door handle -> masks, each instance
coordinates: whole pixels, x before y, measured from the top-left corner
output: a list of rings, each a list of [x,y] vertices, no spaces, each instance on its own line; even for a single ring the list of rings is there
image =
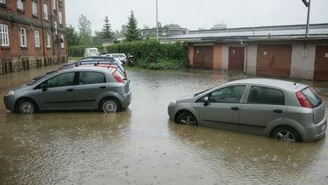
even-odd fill
[[[105,86],[102,86],[98,88],[102,89],[105,89],[107,87]]]
[[[72,89],[67,89],[66,91],[72,92],[74,90]]]
[[[276,109],[272,111],[275,113],[280,113],[280,114],[284,112],[280,109]]]
[[[239,107],[231,107],[231,110],[238,111],[239,109]]]

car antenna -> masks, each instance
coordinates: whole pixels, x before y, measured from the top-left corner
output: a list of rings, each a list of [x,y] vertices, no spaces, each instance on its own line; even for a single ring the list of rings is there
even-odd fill
[[[309,71],[305,72],[299,79],[297,79],[294,83],[295,86],[302,78],[303,80],[303,78],[308,72]]]

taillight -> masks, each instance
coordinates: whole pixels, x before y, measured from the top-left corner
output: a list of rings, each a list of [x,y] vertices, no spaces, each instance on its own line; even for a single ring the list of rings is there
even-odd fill
[[[112,74],[115,79],[118,83],[124,83],[124,81],[121,77],[116,74],[116,72],[113,72]]]
[[[313,107],[309,100],[305,97],[303,93],[299,91],[300,92],[297,92],[295,93],[298,100],[302,107],[308,108],[312,109]]]

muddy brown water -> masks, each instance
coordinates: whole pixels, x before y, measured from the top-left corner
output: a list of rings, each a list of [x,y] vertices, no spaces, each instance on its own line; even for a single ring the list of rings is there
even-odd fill
[[[0,184],[143,184],[199,184],[203,185],[208,184],[328,184],[328,141],[325,137],[315,143],[292,143],[278,142],[268,138],[223,131],[215,129],[183,125],[177,125],[168,120],[167,107],[170,101],[178,97],[191,94],[222,83],[236,79],[246,77],[241,73],[198,70],[167,72],[161,71],[128,70],[128,76],[131,81],[131,87],[133,95],[132,104],[125,110],[116,114],[106,114],[98,112],[75,112],[39,113],[32,115],[24,115],[8,112],[1,102],[0,107]],[[58,65],[44,69],[21,72],[0,76],[0,93],[1,99],[5,92],[28,81],[33,77],[44,73],[45,71],[58,68]],[[325,82],[318,82],[304,81],[319,87],[326,86]]]

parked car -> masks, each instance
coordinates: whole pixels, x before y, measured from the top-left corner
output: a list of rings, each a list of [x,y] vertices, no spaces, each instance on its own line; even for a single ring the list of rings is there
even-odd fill
[[[325,104],[321,99],[314,89],[307,85],[288,81],[269,79],[245,79],[227,83],[195,94],[194,95],[174,100],[168,105],[168,112],[170,119],[180,124],[185,124],[200,125],[238,132],[268,136],[280,140],[302,142],[311,142],[324,136],[327,128],[327,119],[325,111]]]
[[[117,66],[119,69],[120,70],[124,73],[125,77],[127,76],[124,67],[117,61],[114,58],[110,57],[99,57],[101,58],[93,57],[87,57],[80,60],[73,62],[65,64],[58,69],[56,70],[50,71],[43,75],[39,75],[39,76],[33,78],[34,81],[38,81],[39,80],[45,76],[52,73],[62,70],[75,67],[79,65],[86,64],[94,64],[98,63],[105,64],[109,64]]]
[[[4,95],[4,103],[7,109],[15,112],[19,112],[24,114],[33,113],[39,111],[72,110],[99,110],[105,112],[114,113],[127,107],[131,102],[131,93],[129,85],[130,81],[125,79],[121,72],[115,67],[114,68],[94,67],[77,67],[60,71],[50,74],[38,81],[24,85],[10,91]]]
[[[127,58],[125,54],[123,53],[111,53],[107,54],[103,54],[103,56],[107,56],[116,58],[123,62],[123,64],[126,64],[127,62]]]
[[[92,56],[96,56],[100,54],[98,48],[86,48],[84,53],[84,57]]]

